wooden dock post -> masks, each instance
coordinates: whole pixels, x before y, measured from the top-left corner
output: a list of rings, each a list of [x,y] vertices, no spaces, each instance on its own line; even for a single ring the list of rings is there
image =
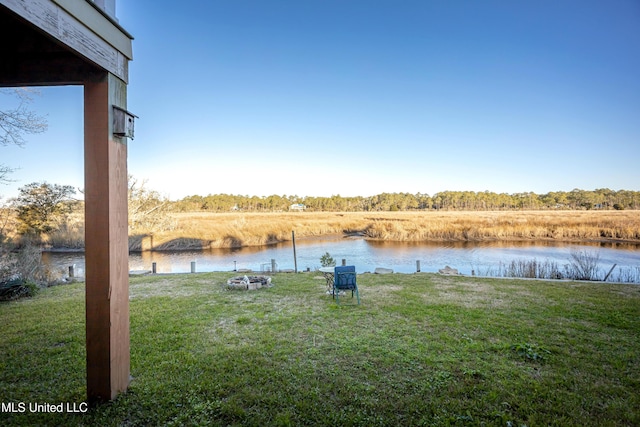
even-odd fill
[[[614,263],[614,264],[606,275],[603,280],[604,281],[606,282],[609,277],[617,265],[617,264]]]
[[[293,248],[294,266],[294,272],[297,273],[297,261],[296,252],[295,235],[295,231],[292,231],[292,242]]]

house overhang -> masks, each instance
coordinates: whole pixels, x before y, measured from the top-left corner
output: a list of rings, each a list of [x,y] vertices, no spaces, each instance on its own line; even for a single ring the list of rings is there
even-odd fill
[[[107,71],[128,84],[128,61],[133,59],[132,48],[132,36],[92,2],[80,0],[0,0],[0,36],[3,41],[0,45],[0,80],[4,86],[81,84],[99,71]]]

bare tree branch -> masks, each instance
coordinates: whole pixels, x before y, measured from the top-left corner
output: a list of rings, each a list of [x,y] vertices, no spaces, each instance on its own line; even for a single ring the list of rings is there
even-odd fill
[[[34,95],[38,95],[39,91],[29,88],[16,88],[12,89],[0,89],[0,94],[17,98],[18,102],[18,106],[12,109],[0,110],[0,146],[12,145],[23,146],[26,142],[24,138],[24,134],[38,134],[46,131],[48,126],[45,116],[40,116],[28,109],[28,104],[32,102]],[[11,182],[6,176],[15,170],[3,164],[0,164],[0,184],[5,184]]]
[[[0,93],[7,96],[13,96],[17,98],[19,102],[17,107],[0,112],[0,145],[6,146],[12,144],[22,146],[25,144],[24,134],[38,134],[46,131],[48,126],[45,116],[40,116],[28,108],[28,104],[32,102],[33,96],[38,93],[30,89],[22,88],[6,89],[0,90]]]
[[[154,232],[172,229],[175,225],[172,217],[167,213],[170,206],[169,201],[157,192],[146,188],[146,180],[139,181],[132,176],[129,176],[128,200],[129,218],[129,230],[132,232]]]
[[[13,181],[6,177],[8,175],[14,171],[16,169],[9,168],[8,166],[0,164],[0,184],[6,184],[10,182],[14,182]]]

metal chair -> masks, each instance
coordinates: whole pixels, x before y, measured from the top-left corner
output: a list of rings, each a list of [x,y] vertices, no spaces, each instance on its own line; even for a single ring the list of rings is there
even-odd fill
[[[357,298],[357,303],[360,304],[359,294],[357,284],[357,278],[355,266],[337,266],[334,271],[334,278],[333,295],[336,299],[336,300],[339,305],[339,295],[340,291],[346,291],[351,290],[353,299],[354,292]]]

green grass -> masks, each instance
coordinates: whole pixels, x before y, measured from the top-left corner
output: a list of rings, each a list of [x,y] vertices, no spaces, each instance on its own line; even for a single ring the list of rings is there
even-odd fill
[[[361,306],[346,296],[338,307],[324,292],[324,281],[312,273],[274,275],[272,288],[250,291],[224,290],[227,273],[132,277],[130,286],[131,338],[131,373],[134,378],[127,393],[84,413],[0,413],[0,425],[31,425],[144,426],[151,425],[322,425],[339,426],[471,425],[526,426],[640,425],[640,286],[439,276],[431,274],[359,275]],[[0,304],[0,402],[79,403],[85,400],[84,287],[82,283],[44,289],[34,298]]]

